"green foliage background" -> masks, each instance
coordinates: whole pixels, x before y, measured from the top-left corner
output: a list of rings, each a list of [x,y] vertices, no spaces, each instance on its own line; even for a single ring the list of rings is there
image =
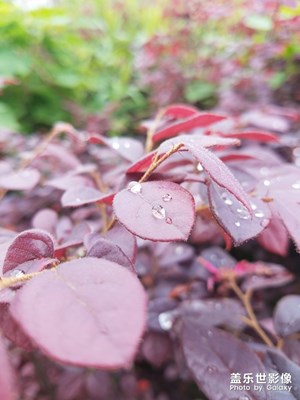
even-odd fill
[[[16,85],[3,86],[0,98],[0,110],[1,126],[26,132],[43,127],[47,127],[60,120],[69,121],[75,119],[78,125],[85,115],[105,110],[108,103],[113,104],[117,110],[116,130],[121,129],[126,122],[131,111],[142,112],[145,106],[145,99],[134,83],[133,62],[135,48],[142,43],[153,34],[164,29],[164,21],[162,17],[162,9],[156,1],[146,2],[134,0],[122,0],[122,6],[115,0],[87,1],[63,1],[60,6],[26,11],[14,6],[11,2],[0,0],[0,78],[16,78]]]

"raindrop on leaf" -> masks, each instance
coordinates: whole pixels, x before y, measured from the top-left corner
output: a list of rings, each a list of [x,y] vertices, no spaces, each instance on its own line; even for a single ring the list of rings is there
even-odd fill
[[[166,215],[166,213],[164,207],[159,204],[154,204],[152,207],[152,214],[155,218],[160,219],[164,219]]]

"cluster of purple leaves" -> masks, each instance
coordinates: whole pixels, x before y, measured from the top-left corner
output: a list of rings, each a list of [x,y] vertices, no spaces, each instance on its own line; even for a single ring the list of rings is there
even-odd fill
[[[41,138],[34,136],[27,138],[7,132],[0,132],[0,181],[1,193],[0,268],[0,326],[2,334],[0,353],[0,397],[8,400],[17,398],[18,390],[26,398],[47,398],[50,392],[62,400],[82,398],[100,399],[127,398],[166,400],[178,398],[170,387],[193,379],[208,399],[234,398],[229,390],[230,372],[292,372],[293,390],[290,399],[299,399],[300,346],[296,335],[300,328],[299,298],[296,294],[298,281],[285,265],[291,239],[299,251],[300,154],[299,115],[295,110],[273,107],[267,112],[253,110],[234,118],[218,113],[203,113],[193,107],[177,104],[164,109],[162,118],[145,122],[140,131],[148,130],[149,151],[145,152],[143,138],[111,138],[95,133],[80,132],[62,125],[63,134],[41,144]],[[252,304],[260,324],[274,347],[265,345],[254,329],[245,322],[246,310],[226,284],[227,275],[233,276],[242,291],[253,291]],[[251,263],[249,251],[253,245],[275,262],[260,261],[257,255]],[[269,393],[243,393],[249,399],[269,399]],[[160,385],[151,384],[153,371],[160,371]],[[234,244],[239,246],[238,260],[227,252]],[[184,396],[191,396],[189,383]],[[249,259],[243,261],[243,250]],[[103,371],[116,370],[114,374]]]

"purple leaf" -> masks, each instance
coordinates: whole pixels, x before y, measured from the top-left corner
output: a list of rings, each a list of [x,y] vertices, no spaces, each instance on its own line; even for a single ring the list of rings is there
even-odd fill
[[[40,229],[45,230],[50,233],[54,233],[55,232],[55,228],[58,220],[58,214],[53,210],[48,208],[44,208],[44,209],[39,210],[34,216],[32,220],[32,227],[35,229]]]
[[[107,194],[103,194],[98,190],[91,187],[84,186],[86,187],[75,187],[67,190],[63,195],[61,199],[61,204],[62,202],[63,207],[77,207],[98,202],[98,201],[107,196]]]
[[[212,211],[219,223],[230,236],[236,244],[240,244],[256,236],[261,232],[262,232],[269,222],[270,212],[266,204],[259,199],[251,198],[250,203],[254,215],[252,216],[246,208],[229,192],[215,183],[210,183],[208,187],[209,200]]]
[[[13,316],[25,332],[40,349],[53,358],[61,362],[82,366],[111,369],[128,366],[132,361],[144,329],[145,319],[145,293],[138,279],[130,272],[124,268],[110,261],[87,257],[62,264],[55,269],[46,271],[35,277],[20,289],[11,304],[11,311]]]
[[[203,326],[187,318],[184,322],[182,341],[185,356],[188,366],[192,373],[200,389],[207,395],[210,400],[215,400],[232,399],[233,393],[230,389],[230,374],[238,372],[243,376],[244,373],[251,373],[255,376],[256,373],[265,373],[265,368],[256,354],[245,344],[232,335],[218,329]],[[249,391],[243,390],[238,390],[238,397],[253,400],[270,400],[271,396],[264,386],[261,392],[254,391],[252,384]]]
[[[92,257],[102,258],[111,261],[128,268],[134,273],[134,267],[132,263],[120,247],[111,241],[103,238],[99,238],[99,239],[95,241],[87,252],[87,256]]]
[[[241,330],[245,325],[241,318],[246,315],[244,308],[238,300],[224,298],[222,299],[211,299],[201,300],[197,299],[193,300],[188,300],[182,303],[180,310],[182,316],[192,318],[195,322],[198,321],[202,325],[219,327],[217,326],[224,326],[236,330]]]
[[[172,344],[169,338],[166,334],[157,332],[149,332],[145,337],[142,344],[142,353],[145,359],[152,365],[157,368],[158,368],[169,362],[172,354]]]
[[[295,278],[287,269],[282,266],[277,264],[263,263],[258,262],[258,269],[263,269],[267,273],[263,274],[261,273],[258,275],[253,275],[246,278],[242,285],[242,289],[246,291],[246,290],[250,289],[255,290],[259,290],[267,288],[278,287],[285,285],[291,282]]]
[[[142,238],[157,241],[164,241],[187,240],[193,226],[195,217],[194,200],[191,194],[179,185],[172,182],[159,181],[140,183],[134,182],[129,185],[129,188],[122,191],[117,194],[114,199],[113,205],[115,213],[119,221],[132,233]]]
[[[274,325],[277,332],[280,336],[287,336],[293,333],[300,332],[300,295],[287,295],[282,298],[277,304],[275,309],[273,319],[274,317]]]
[[[137,254],[137,244],[135,236],[126,229],[125,227],[118,223],[115,223],[112,229],[111,229],[106,233],[105,238],[110,240],[119,246],[132,263],[135,263],[136,258]]]
[[[4,400],[16,400],[17,398],[16,384],[15,380],[14,372],[11,366],[5,346],[4,341],[0,335],[0,372],[1,370],[0,377],[0,398]]]
[[[11,190],[30,190],[34,188],[40,180],[40,173],[35,169],[31,168],[27,168],[18,172],[14,172],[10,173],[0,176],[0,188]]]
[[[54,253],[54,245],[52,237],[48,233],[44,231],[35,229],[24,231],[16,237],[8,248],[4,262],[3,273],[5,273],[15,268],[18,268],[20,264],[33,260],[47,258],[52,258]]]
[[[284,385],[277,384],[279,386],[290,386],[291,390],[289,391],[280,389],[272,392],[272,400],[299,400],[300,384],[300,367],[296,364],[288,359],[282,352],[272,349],[268,349],[264,359],[264,363],[268,372],[271,373],[276,373],[280,375],[285,374],[290,374],[291,378],[291,383]]]

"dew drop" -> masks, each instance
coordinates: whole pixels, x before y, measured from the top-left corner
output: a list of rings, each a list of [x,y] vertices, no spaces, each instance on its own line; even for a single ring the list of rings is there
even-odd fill
[[[267,219],[263,219],[261,223],[261,226],[265,228],[266,227],[268,226],[269,222],[269,220]]]
[[[82,200],[78,197],[75,199],[76,203],[80,203],[81,201]]]
[[[180,255],[183,254],[184,250],[184,247],[180,245],[176,246],[176,247],[174,251],[176,255]]]
[[[20,277],[24,275],[25,275],[24,271],[18,269],[14,269],[16,270],[11,271],[10,276],[11,277],[19,278]]]
[[[166,223],[171,224],[172,224],[172,219],[169,217],[166,218]]]
[[[210,338],[213,334],[213,333],[210,329],[207,333],[207,334]]]
[[[296,182],[292,185],[293,190],[294,189],[298,189],[296,190],[300,189],[300,181],[298,181]]]
[[[264,180],[264,182],[263,182],[265,186],[270,186],[271,182],[268,180]]]
[[[257,210],[259,211],[255,212],[255,217],[259,218],[263,218],[265,216],[262,210]]]
[[[237,211],[239,215],[240,218],[243,219],[250,219],[250,215],[246,208],[238,208]]]
[[[128,149],[130,148],[130,143],[128,142],[127,141],[124,145],[125,148]]]
[[[152,214],[155,218],[160,219],[164,219],[166,215],[166,213],[164,207],[159,204],[154,204],[152,207]]]
[[[207,369],[206,369],[209,374],[210,374],[216,371],[217,370],[216,366],[212,365],[213,366],[208,366]]]
[[[174,311],[169,311],[161,313],[160,313],[158,317],[158,321],[161,328],[162,329],[166,331],[168,331],[172,328],[176,314],[175,315]]]
[[[226,205],[232,205],[233,203],[232,201],[228,196],[226,192],[223,192],[221,196],[222,199]]]
[[[112,145],[113,149],[118,150],[120,148],[120,144],[117,142],[112,142]]]
[[[241,225],[239,221],[238,221],[234,223],[236,224],[235,225],[238,227],[242,226]]]
[[[257,207],[253,202],[251,205],[252,210],[254,210],[254,212],[257,208]]]
[[[201,172],[203,171],[203,168],[200,162],[199,164],[198,162],[197,169],[200,173]]]
[[[162,197],[163,201],[168,202],[172,200],[172,196],[168,193],[164,194]]]
[[[141,193],[142,187],[140,183],[135,181],[133,181],[128,184],[128,188],[132,193],[136,194]]]

